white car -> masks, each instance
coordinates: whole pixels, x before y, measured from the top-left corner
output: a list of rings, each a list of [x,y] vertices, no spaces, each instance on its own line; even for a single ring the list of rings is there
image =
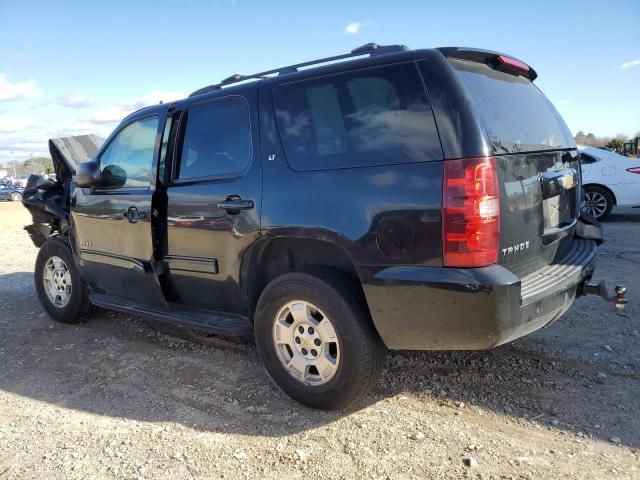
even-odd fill
[[[600,220],[605,218],[611,211],[614,206],[640,206],[640,159],[624,157],[610,151],[596,148],[579,146],[581,157],[582,182],[585,195],[585,201],[582,207],[585,211]]]

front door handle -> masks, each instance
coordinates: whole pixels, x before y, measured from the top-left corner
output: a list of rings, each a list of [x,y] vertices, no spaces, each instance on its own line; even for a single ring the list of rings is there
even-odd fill
[[[218,203],[218,207],[225,210],[231,214],[235,214],[239,213],[244,210],[250,210],[254,208],[254,202],[251,200],[243,200],[239,197],[235,196],[229,196],[225,201]]]
[[[146,218],[146,214],[145,212],[141,212],[135,207],[129,207],[129,208],[124,214],[124,215],[130,223],[137,223],[139,219],[140,220]]]

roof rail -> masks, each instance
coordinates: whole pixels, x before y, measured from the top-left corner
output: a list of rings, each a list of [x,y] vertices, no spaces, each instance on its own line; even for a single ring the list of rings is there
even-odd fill
[[[305,62],[248,75],[239,74],[235,74],[221,81],[220,83],[207,86],[197,90],[189,95],[190,97],[217,90],[219,90],[224,86],[240,82],[251,79],[263,79],[272,74],[282,75],[296,72],[301,68],[313,65],[325,63],[357,56],[368,55],[372,56],[398,52],[408,50],[408,47],[404,45],[379,45],[375,43],[368,43],[352,50],[348,53]]]

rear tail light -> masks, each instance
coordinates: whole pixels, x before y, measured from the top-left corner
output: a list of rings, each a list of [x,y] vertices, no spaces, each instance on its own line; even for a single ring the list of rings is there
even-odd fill
[[[625,170],[631,173],[638,174],[640,174],[640,167],[632,167]]]
[[[444,174],[442,216],[443,255],[444,265],[451,267],[480,267],[497,263],[500,235],[500,212],[498,178],[495,158],[489,157],[450,160],[444,161]]]

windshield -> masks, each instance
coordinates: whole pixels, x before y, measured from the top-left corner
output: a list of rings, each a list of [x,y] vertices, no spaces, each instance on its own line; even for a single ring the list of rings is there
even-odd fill
[[[552,104],[533,83],[524,77],[498,71],[485,64],[455,59],[449,60],[465,85],[476,105],[495,155],[501,154],[576,147],[574,140],[568,128]]]

